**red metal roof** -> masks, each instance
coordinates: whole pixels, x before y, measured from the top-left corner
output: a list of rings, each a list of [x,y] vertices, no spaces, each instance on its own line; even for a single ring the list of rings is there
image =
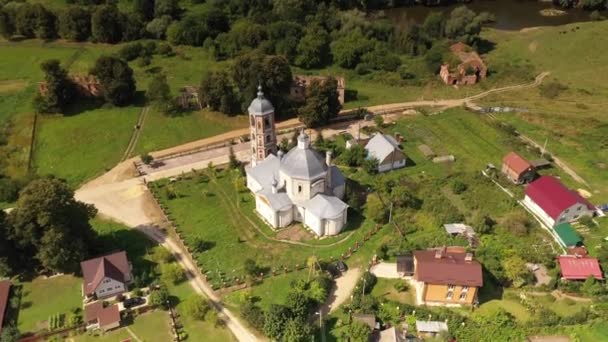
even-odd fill
[[[511,170],[519,175],[529,170],[533,167],[532,164],[518,154],[514,152],[509,152],[503,159],[503,163]]]
[[[482,270],[481,264],[475,260],[465,261],[466,253],[454,252],[445,249],[442,253],[441,259],[436,257],[437,250],[414,251],[414,256],[416,263],[415,278],[419,281],[432,284],[449,284],[465,286],[474,286],[479,287],[483,285]]]
[[[9,280],[2,280],[4,281],[0,281],[0,332],[2,329],[2,324],[4,320],[4,317],[9,297],[10,289],[11,284]]]
[[[577,192],[566,188],[557,178],[550,176],[543,176],[528,185],[526,189],[526,195],[540,207],[542,208],[545,213],[555,220],[557,219],[562,212],[577,203],[584,204],[588,209],[593,210],[593,205],[590,203]]]
[[[596,258],[575,256],[571,255],[563,255],[557,257],[561,268],[562,278],[572,280],[583,280],[591,276],[599,280],[603,280],[603,275],[601,271],[599,263]]]
[[[123,251],[97,258],[88,260],[81,263],[81,267],[85,284],[85,291],[86,295],[93,293],[102,280],[106,277],[122,282],[126,282],[130,269],[126,254],[124,251]]]
[[[102,300],[92,303],[85,306],[84,313],[85,322],[89,323],[93,322],[98,321],[101,328],[114,323],[120,322],[120,315],[118,306],[115,304],[104,308]]]

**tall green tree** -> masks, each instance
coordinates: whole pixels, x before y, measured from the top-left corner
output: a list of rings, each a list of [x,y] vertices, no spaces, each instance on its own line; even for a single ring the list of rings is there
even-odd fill
[[[289,309],[283,305],[273,304],[264,314],[264,326],[263,330],[265,335],[270,338],[277,341],[281,341],[284,332],[285,326],[291,316]]]
[[[18,328],[13,324],[8,324],[2,328],[2,331],[0,335],[0,341],[3,342],[17,342],[19,339],[21,335]]]
[[[139,15],[143,20],[148,21],[152,20],[154,18],[155,2],[154,0],[133,0],[133,12]]]
[[[359,321],[353,321],[349,323],[349,324],[346,330],[343,330],[341,337],[345,340],[353,342],[365,342],[369,341],[369,338],[371,333],[371,329],[365,324]]]
[[[311,341],[312,330],[308,322],[304,319],[295,318],[288,321],[285,325],[283,337],[282,341],[287,342],[306,342]]]
[[[172,105],[171,103],[172,99],[170,87],[167,81],[167,76],[163,73],[159,73],[150,81],[146,95],[147,98],[150,103],[157,108],[166,113],[171,109]]]
[[[299,118],[307,127],[312,128],[326,124],[333,118],[337,116],[341,108],[341,105],[339,101],[339,95],[337,89],[337,82],[335,78],[330,77],[323,81],[313,80],[307,90],[305,105],[299,110]]]
[[[106,100],[112,104],[118,106],[123,106],[128,104],[134,99],[136,88],[135,80],[133,76],[133,71],[126,62],[118,58],[111,56],[102,56],[97,59],[95,64],[90,73],[96,76],[99,80]]]
[[[116,6],[110,5],[101,5],[92,13],[91,24],[92,37],[94,41],[102,43],[111,43],[111,44],[119,42],[122,38],[123,30],[123,17]]]
[[[41,68],[45,75],[46,92],[43,94],[38,94],[34,100],[34,106],[37,112],[42,113],[57,113],[62,112],[75,96],[75,91],[74,84],[68,76],[67,72],[60,64],[59,60],[54,59],[45,61],[41,64]]]
[[[19,251],[24,263],[31,266],[39,266],[45,270],[56,272],[76,272],[79,268],[79,263],[88,256],[89,251],[94,242],[96,236],[88,221],[95,216],[97,211],[93,206],[75,200],[73,191],[63,182],[54,178],[42,178],[31,182],[28,186],[23,189],[14,208],[10,213],[8,218],[9,228],[9,237]]]
[[[15,18],[14,11],[10,11],[6,8],[0,7],[0,36],[5,37],[3,38],[10,39],[15,33]]]
[[[235,114],[239,108],[236,98],[236,94],[229,77],[227,73],[223,71],[213,71],[205,74],[203,76],[199,90],[199,97],[200,101],[215,111],[219,111],[226,114]]]
[[[343,67],[351,69],[356,67],[359,63],[363,55],[368,52],[373,50],[375,43],[364,36],[360,29],[357,28],[349,34],[334,41],[331,45],[331,50],[334,60],[334,62]]]
[[[326,64],[330,62],[330,44],[331,40],[329,34],[325,29],[318,27],[313,27],[313,28],[306,30],[306,32],[299,42],[297,48],[297,55],[295,59],[295,64],[301,67],[309,69],[311,68],[324,66]]]
[[[62,11],[59,17],[58,26],[59,26],[58,31],[60,37],[67,40],[80,41],[85,41],[91,36],[91,15],[89,10],[83,7],[77,6],[69,6],[66,10]]]

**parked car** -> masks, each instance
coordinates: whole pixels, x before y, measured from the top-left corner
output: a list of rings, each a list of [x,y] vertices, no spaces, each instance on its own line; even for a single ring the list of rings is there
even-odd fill
[[[129,308],[141,305],[145,303],[145,299],[142,297],[135,297],[127,299],[124,302],[124,307],[128,309]]]

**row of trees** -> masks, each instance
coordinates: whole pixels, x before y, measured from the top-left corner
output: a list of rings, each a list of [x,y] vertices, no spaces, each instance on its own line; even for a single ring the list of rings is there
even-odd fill
[[[14,208],[8,215],[0,210],[0,276],[9,276],[20,271],[77,272],[79,268],[79,263],[96,250],[96,235],[88,222],[96,215],[96,209],[92,206],[75,200],[73,191],[63,182],[54,178],[41,178],[33,181],[22,190]]]
[[[44,73],[44,78],[45,90],[37,94],[33,101],[35,110],[39,113],[63,113],[69,105],[78,99],[78,95],[77,86],[74,82],[68,75],[67,70],[61,66],[60,61],[55,59],[51,59],[41,63],[41,68]],[[134,98],[136,89],[135,80],[133,76],[133,71],[126,62],[116,57],[110,56],[103,56],[98,58],[94,66],[90,71],[99,81],[105,100],[113,105],[120,106],[129,104]]]
[[[608,0],[552,0],[553,4],[566,8],[578,7],[582,8],[586,10],[603,10],[608,8]]]

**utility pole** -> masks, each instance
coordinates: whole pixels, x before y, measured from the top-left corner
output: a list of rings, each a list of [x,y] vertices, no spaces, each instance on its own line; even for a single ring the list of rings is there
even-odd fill
[[[546,139],[541,152],[541,158],[545,156],[544,155],[546,154],[546,147],[548,140],[548,138],[546,138]]]

